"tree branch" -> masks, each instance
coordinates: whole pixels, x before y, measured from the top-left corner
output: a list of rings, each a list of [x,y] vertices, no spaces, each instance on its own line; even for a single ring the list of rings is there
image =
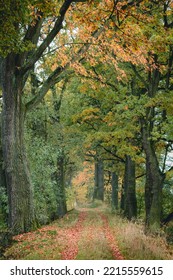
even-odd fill
[[[134,72],[140,81],[142,82],[146,89],[148,89],[148,85],[146,81],[144,79],[139,73],[136,68],[132,63],[131,66],[131,67]]]
[[[143,174],[136,176],[135,179],[138,179],[146,175],[146,173],[143,173]]]
[[[58,66],[50,75],[39,90],[37,94],[26,104],[26,108],[27,110],[31,110],[34,107],[39,104],[39,102],[43,99],[47,92],[50,88],[51,87],[62,80],[67,74],[65,71],[70,67],[70,65],[76,61],[78,61],[89,48],[92,43],[91,43],[87,42],[89,43],[83,45],[73,57],[64,67]],[[92,35],[93,38],[97,38],[103,30],[104,29],[103,27],[101,28],[96,30]],[[67,73],[70,74],[74,72],[74,70],[71,70]]]
[[[97,76],[87,76],[80,73],[81,74],[78,73],[79,76],[88,80],[93,80],[98,82],[106,86],[108,86],[115,90],[116,91],[118,91],[118,88],[113,84],[107,81],[103,81]]]
[[[54,26],[50,33],[47,36],[42,43],[35,51],[32,55],[32,56],[26,64],[21,68],[20,72],[23,76],[28,70],[30,70],[33,66],[39,59],[43,53],[63,27],[62,24],[64,20],[65,15],[70,6],[72,2],[84,2],[86,1],[81,1],[65,0],[60,9],[59,16],[58,16]]]
[[[103,148],[105,151],[109,153],[114,157],[120,161],[120,162],[125,163],[125,160],[122,158],[118,156],[110,150],[103,146],[104,145],[99,144],[99,146]]]
[[[26,105],[26,109],[29,110],[39,104],[39,103],[44,97],[49,89],[64,78],[66,74],[65,72],[70,65],[74,62],[77,61],[82,61],[86,59],[82,56],[89,48],[92,43],[93,42],[89,42],[84,45],[78,51],[70,61],[63,67],[59,66],[47,79],[39,90],[37,95],[32,98]],[[64,0],[64,2],[60,9],[60,16],[58,17],[52,30],[43,42],[33,54],[29,61],[21,68],[20,73],[24,75],[27,71],[31,69],[35,63],[36,63],[43,53],[53,40],[62,28],[62,23],[64,19],[66,13],[72,2],[86,2],[86,0],[73,0]],[[100,34],[105,30],[104,26],[102,26],[102,27],[94,31],[91,37],[96,38],[98,38]],[[125,7],[130,6],[134,4],[134,0],[133,3],[128,3]],[[137,1],[139,2],[139,3],[143,1],[141,0]],[[72,72],[71,70],[70,73]]]
[[[34,44],[36,45],[38,41],[40,33],[41,28],[44,20],[42,16],[42,14],[40,14],[37,19],[35,24],[34,25],[30,25],[27,30],[25,36],[23,40],[24,42],[26,41],[30,41]]]
[[[64,71],[68,68],[67,67],[61,68],[63,67],[58,67],[47,79],[39,90],[37,94],[26,104],[26,109],[27,111],[30,110],[39,104],[46,94],[51,87],[55,85],[55,84],[59,82],[65,77],[66,77],[67,73],[67,72]],[[69,70],[68,74],[68,76],[70,72]]]

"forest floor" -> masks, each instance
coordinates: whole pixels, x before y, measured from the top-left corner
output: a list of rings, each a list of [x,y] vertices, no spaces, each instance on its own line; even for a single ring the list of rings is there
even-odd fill
[[[111,260],[134,259],[172,259],[173,253],[162,238],[156,241],[151,237],[145,238],[143,233],[136,232],[131,222],[129,229],[129,224],[122,228],[122,222],[119,218],[115,219],[115,215],[110,214],[106,209],[97,207],[99,208],[79,208],[68,213],[61,219],[55,221],[49,225],[40,228],[35,231],[15,236],[14,239],[14,243],[6,251],[4,255],[6,259],[41,260]],[[129,232],[131,236],[130,243],[127,239],[126,234],[129,239]],[[140,239],[139,237],[140,233],[142,236]],[[137,230],[141,232],[141,228]],[[157,250],[159,246],[160,251]],[[135,245],[136,247],[136,254],[135,251]],[[150,249],[150,244],[152,245]]]

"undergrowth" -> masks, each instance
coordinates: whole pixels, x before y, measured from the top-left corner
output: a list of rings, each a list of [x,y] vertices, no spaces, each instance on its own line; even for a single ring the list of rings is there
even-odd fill
[[[144,225],[141,223],[134,223],[123,219],[118,216],[112,215],[108,215],[109,221],[113,231],[116,236],[120,249],[125,259],[132,260],[136,259],[137,260],[168,260],[173,259],[173,246],[169,245],[166,240],[166,236],[163,231],[159,233],[161,234],[156,236],[144,234]]]

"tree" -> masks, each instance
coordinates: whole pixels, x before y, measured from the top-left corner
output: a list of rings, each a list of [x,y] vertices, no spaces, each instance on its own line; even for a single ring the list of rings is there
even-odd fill
[[[111,195],[112,199],[111,198],[112,209],[114,209],[118,210],[118,176],[114,170],[112,173],[111,171],[111,181],[112,191]]]
[[[130,220],[137,217],[137,206],[136,191],[136,187],[135,168],[135,163],[131,158],[130,156],[126,156],[125,168],[124,179],[124,213],[126,217]]]
[[[90,74],[93,78],[93,67],[92,73],[85,70],[82,64],[93,66],[99,63],[106,64],[104,63],[112,64],[117,75],[125,78],[124,71],[121,71],[119,65],[123,61],[130,61],[136,66],[138,63],[147,65],[148,41],[142,33],[138,24],[149,23],[151,19],[150,10],[157,4],[153,1],[140,0],[136,1],[100,1],[70,0],[58,1],[58,5],[55,1],[15,0],[7,0],[5,4],[1,0],[1,26],[3,31],[0,32],[0,54],[3,58],[2,82],[3,98],[2,131],[2,143],[6,182],[10,208],[9,221],[9,226],[14,234],[30,230],[34,227],[34,219],[32,187],[24,145],[24,122],[27,111],[35,107],[43,98],[49,89],[64,78],[66,74],[65,70],[73,67],[75,71],[84,75]],[[37,93],[30,100],[25,103],[24,98],[24,91],[26,83],[29,79],[33,69],[41,78]],[[51,62],[43,74],[40,71],[51,58]],[[139,47],[142,41],[144,45],[143,48]],[[62,30],[69,30],[65,35]],[[165,22],[170,25],[167,19],[164,18]],[[67,13],[69,10],[68,17],[64,20]],[[59,38],[63,38],[62,44]]]
[[[141,133],[143,149],[146,157],[146,175],[145,194],[146,216],[146,223],[150,231],[156,231],[159,229],[162,215],[162,193],[165,177],[165,167],[168,148],[171,141],[168,128],[170,121],[168,112],[170,111],[164,104],[167,98],[165,93],[168,93],[170,99],[172,86],[171,80],[173,59],[173,53],[172,44],[170,40],[170,37],[172,33],[172,20],[169,12],[172,4],[170,0],[161,2],[156,11],[153,11],[153,19],[157,27],[154,31],[150,25],[146,27],[145,31],[150,41],[148,57],[149,64],[148,69],[141,72],[141,68],[132,67],[138,79],[138,84],[140,84],[137,90],[140,98],[146,99],[145,104],[145,110],[144,114],[140,116]],[[159,147],[161,150],[161,157],[159,151]],[[164,34],[162,37],[158,34]],[[165,126],[167,123],[167,129]]]
[[[96,155],[95,164],[95,183],[93,197],[94,201],[95,199],[103,201],[104,199],[104,166],[102,158],[100,158],[100,157]]]
[[[65,69],[58,67],[45,81],[39,90],[38,94],[32,98],[29,102],[25,104],[23,98],[24,86],[31,70],[40,58],[50,44],[63,27],[63,23],[65,15],[70,6],[73,1],[62,1],[57,9],[53,1],[47,4],[42,1],[34,2],[36,1],[18,1],[11,0],[1,3],[1,9],[2,13],[1,22],[2,31],[0,37],[3,36],[0,55],[4,56],[3,63],[2,80],[3,102],[2,127],[2,139],[3,155],[7,188],[9,203],[9,226],[13,234],[17,234],[23,232],[31,230],[35,226],[33,198],[33,193],[29,170],[25,151],[24,140],[24,123],[26,112],[40,102],[50,87],[56,83],[56,79],[61,72]],[[48,16],[56,14],[52,22],[53,26],[45,39],[41,42],[41,33],[45,20]]]

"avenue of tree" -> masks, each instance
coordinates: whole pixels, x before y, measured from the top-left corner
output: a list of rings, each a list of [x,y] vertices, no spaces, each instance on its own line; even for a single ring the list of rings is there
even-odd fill
[[[0,0],[0,91],[2,95],[0,165],[0,201],[1,215],[13,235],[29,231],[40,225],[62,216],[67,212],[67,201],[73,176],[80,170],[84,161],[90,163],[94,169],[94,185],[88,195],[94,199],[109,201],[112,208],[120,212],[130,220],[135,219],[142,213],[147,229],[153,232],[158,231],[165,216],[173,211],[172,151],[173,137],[173,117],[172,113],[173,95],[173,41],[172,0],[139,0],[135,1],[105,0],[59,0],[6,0],[5,2]]]

